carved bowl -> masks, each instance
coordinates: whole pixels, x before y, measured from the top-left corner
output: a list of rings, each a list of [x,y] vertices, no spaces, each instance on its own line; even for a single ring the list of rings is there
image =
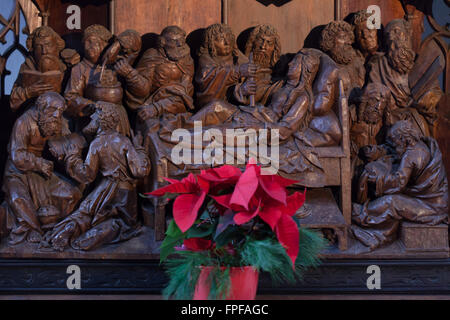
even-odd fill
[[[114,85],[110,86],[103,86],[100,84],[93,85],[89,85],[86,90],[86,97],[94,101],[104,101],[116,104],[122,104],[123,90],[119,82]]]

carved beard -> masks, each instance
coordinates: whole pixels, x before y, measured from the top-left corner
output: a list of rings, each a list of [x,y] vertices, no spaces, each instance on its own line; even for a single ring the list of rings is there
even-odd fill
[[[46,54],[46,55],[41,56],[39,60],[39,68],[40,72],[44,72],[58,70],[60,69],[59,63],[60,61],[59,57],[50,54]]]
[[[170,48],[166,46],[165,48],[164,46],[164,50],[168,58],[173,61],[177,61],[185,57],[190,54],[190,49],[188,45],[186,44],[180,47],[174,47]]]
[[[51,117],[44,119],[41,118],[43,117],[39,117],[38,122],[39,131],[44,138],[52,137],[61,135],[62,131],[61,119],[59,119]]]
[[[351,47],[349,48],[344,48],[338,47],[340,48],[335,48],[329,52],[331,59],[340,64],[349,64],[353,59],[353,51]]]
[[[350,63],[352,61],[354,54],[353,50],[351,46],[348,46],[344,47],[336,47],[331,50],[330,50],[329,54],[332,59],[339,64],[343,64],[346,65]]]
[[[392,68],[393,68],[397,71],[402,74],[406,74],[410,72],[414,65],[415,53],[406,43],[398,41],[391,41],[391,45],[388,51],[387,56],[388,62]]]
[[[255,49],[253,52],[253,62],[257,65],[263,68],[271,68],[271,56],[269,56],[266,52]]]
[[[382,120],[382,111],[375,106],[371,106],[367,103],[363,102],[360,106],[359,108],[360,112],[358,118],[368,124],[375,124]]]

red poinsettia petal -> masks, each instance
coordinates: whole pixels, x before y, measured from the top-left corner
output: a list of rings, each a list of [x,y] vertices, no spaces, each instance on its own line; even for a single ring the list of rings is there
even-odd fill
[[[275,179],[276,176],[272,175],[261,175],[259,178],[259,182],[261,187],[265,191],[266,195],[278,201],[284,205],[286,205],[286,191],[285,187],[282,187]]]
[[[285,187],[286,187],[299,182],[300,181],[288,179],[278,175],[273,175],[274,178],[273,178],[280,186]]]
[[[224,194],[226,195],[215,196],[211,196],[218,204],[228,209],[231,209],[230,199],[231,199],[232,194]]]
[[[148,195],[161,196],[167,193],[190,193],[194,191],[192,185],[177,181],[177,182],[160,188],[151,192],[145,194]]]
[[[288,214],[286,215],[292,216],[296,213],[299,208],[301,208],[305,201],[306,193],[306,188],[305,190],[302,194],[302,192],[296,192],[291,195],[287,197],[287,203],[286,207],[283,208],[283,213]]]
[[[256,190],[258,186],[258,180],[255,165],[248,165],[244,173],[240,177],[236,185],[230,200],[230,204],[236,204],[241,206],[248,210],[249,202]]]
[[[280,243],[285,249],[292,262],[294,269],[295,267],[295,262],[298,255],[299,247],[299,232],[298,227],[294,220],[293,220],[291,216],[284,214],[282,214],[275,229],[277,237]]]
[[[206,194],[204,191],[199,194],[183,194],[177,197],[174,202],[173,209],[173,214],[175,222],[182,232],[186,232],[194,223],[197,217],[198,211],[202,204],[205,198]]]
[[[183,244],[186,248],[187,249],[191,251],[202,251],[210,249],[213,241],[201,238],[190,238],[183,241]]]
[[[252,212],[245,211],[241,212],[238,212],[234,217],[234,221],[237,225],[241,225],[246,223],[258,215],[260,211],[260,206],[259,206]]]
[[[193,185],[197,184],[197,181],[195,175],[191,173],[189,173],[189,175],[185,178],[183,178],[181,182],[195,184]]]
[[[197,176],[197,181],[198,185],[204,192],[208,193],[210,185],[208,181],[204,180],[201,176]]]
[[[214,196],[210,195],[219,205],[225,208],[230,209],[236,212],[241,211],[246,211],[244,207],[235,204],[231,204],[230,202],[232,195],[233,194],[224,194],[226,195]]]
[[[225,179],[232,178],[238,178],[242,173],[240,169],[236,167],[229,165],[224,165],[218,168],[214,168],[203,171],[202,172],[200,176],[205,176],[213,181],[224,181]]]
[[[163,179],[173,184],[174,183],[180,183],[180,181],[175,179],[172,179],[167,177],[163,177]]]
[[[262,209],[259,213],[260,218],[270,226],[272,230],[274,230],[282,214],[281,208],[278,206],[266,206],[262,208]]]

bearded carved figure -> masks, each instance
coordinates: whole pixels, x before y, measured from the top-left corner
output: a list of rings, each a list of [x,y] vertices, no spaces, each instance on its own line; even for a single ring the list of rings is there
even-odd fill
[[[320,45],[322,50],[326,53],[313,53],[320,57],[320,65],[319,70],[314,80],[312,90],[314,97],[310,108],[312,118],[304,135],[305,140],[315,147],[332,146],[337,145],[341,142],[342,134],[339,121],[336,115],[338,110],[336,104],[338,92],[338,85],[339,79],[343,79],[344,89],[345,93],[350,101],[355,89],[363,87],[364,81],[364,66],[360,59],[355,59],[356,54],[352,46],[354,39],[354,35],[351,25],[343,21],[332,21],[326,26],[322,32]],[[296,71],[294,66],[291,66],[290,74],[299,74],[300,70]]]
[[[430,128],[436,118],[436,106],[440,99],[442,93],[436,80],[425,88],[411,88],[409,81],[410,73],[414,66],[415,54],[412,48],[412,40],[411,27],[408,21],[401,19],[397,19],[389,22],[384,31],[385,53],[375,55],[368,64],[369,74],[369,82],[376,82],[385,85],[390,89],[394,102],[389,110],[389,116],[386,120],[389,126],[400,120],[408,120],[426,136],[430,136],[433,132]],[[413,94],[421,91],[423,94]]]
[[[351,127],[350,132],[350,136],[352,144],[352,153],[354,157],[357,157],[361,149],[362,148],[368,145],[376,145],[384,142],[384,133],[382,129],[384,124],[385,112],[388,108],[391,101],[391,95],[389,89],[385,86],[379,83],[369,83],[364,89],[361,96],[361,100],[357,108],[351,108],[350,111]]]
[[[186,43],[186,32],[177,26],[170,26],[163,29],[158,39],[158,44],[157,48],[152,48],[146,51],[138,63],[136,69],[131,71],[128,75],[127,80],[126,100],[129,107],[137,111],[139,119],[144,122],[150,119],[157,118],[166,114],[170,114],[174,115],[194,109],[193,101],[192,97],[194,88],[192,83],[194,72],[194,66],[193,61],[190,55],[190,49]]]
[[[386,146],[373,146],[366,154],[373,159],[378,159],[367,164],[359,180],[358,198],[364,200],[362,205],[354,203],[353,207],[352,220],[357,225],[352,225],[352,230],[355,237],[372,250],[395,240],[400,221],[402,220],[429,225],[436,225],[443,222],[448,223],[448,184],[445,170],[442,160],[442,156],[436,141],[430,137],[424,137],[419,130],[408,121],[402,120],[393,125],[388,132]]]
[[[79,189],[73,184],[64,179],[54,171],[54,162],[43,157],[43,151],[49,141],[68,134],[63,124],[63,113],[66,109],[64,98],[55,92],[49,92],[41,95],[36,101],[35,105],[18,118],[14,126],[11,136],[8,151],[8,158],[4,173],[5,178],[3,188],[9,220],[14,222],[11,226],[9,244],[16,244],[24,241],[33,242],[40,242],[45,231],[50,229],[56,222],[71,213],[76,206],[82,195]]]
[[[88,153],[84,161],[80,150],[76,148],[71,148],[64,157],[66,169],[70,176],[80,183],[92,183],[100,171],[102,178],[90,194],[82,201],[78,209],[56,225],[45,237],[46,244],[56,250],[62,251],[70,244],[74,249],[90,250],[105,244],[128,240],[139,233],[136,184],[138,179],[147,176],[150,170],[150,163],[142,144],[142,136],[134,136],[133,141],[119,132],[120,126],[120,114],[114,104],[106,102],[98,102],[96,112],[91,115],[91,126],[97,128],[96,138],[90,144]]]
[[[44,93],[50,91],[61,92],[63,78],[68,66],[78,63],[80,58],[78,54],[73,50],[69,49],[64,49],[65,43],[63,39],[51,28],[47,26],[43,26],[34,30],[32,34],[27,39],[27,47],[30,53],[26,58],[20,69],[18,77],[14,84],[11,94],[10,101],[10,106],[13,111],[17,111],[22,106],[31,105],[36,97]]]
[[[251,75],[245,78],[243,82],[235,86],[234,97],[239,104],[246,105],[250,105],[250,96],[254,96],[255,103],[262,105],[268,103],[273,93],[277,91],[282,86],[283,82],[279,80],[274,79],[273,74],[275,66],[281,55],[281,43],[279,35],[275,28],[270,25],[258,25],[252,31],[246,43],[245,54],[248,57],[252,56],[252,61],[257,67],[255,76]]]

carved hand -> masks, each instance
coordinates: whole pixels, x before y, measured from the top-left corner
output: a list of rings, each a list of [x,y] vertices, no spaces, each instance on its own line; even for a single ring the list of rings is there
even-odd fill
[[[114,66],[115,71],[120,75],[123,77],[126,77],[133,69],[129,64],[127,60],[122,58],[123,59],[119,59]]]
[[[81,59],[80,55],[76,51],[72,49],[67,48],[63,50],[62,50],[60,54],[65,64],[70,65],[68,66],[73,66],[79,63]]]
[[[40,172],[43,174],[46,179],[49,179],[51,176],[53,172],[53,162],[43,159],[42,158]]]
[[[383,154],[384,156],[384,150],[376,145],[367,145],[369,146],[364,146],[362,149],[362,151],[364,155],[368,161],[372,161],[376,160],[382,156]]]
[[[256,84],[255,80],[251,80],[249,79],[244,82],[242,86],[242,91],[243,95],[247,96],[256,94]]]
[[[27,98],[32,98],[37,97],[46,92],[54,90],[52,85],[39,82],[25,88],[25,90]]]
[[[246,64],[241,64],[239,67],[239,72],[241,77],[254,77],[256,76],[257,68],[256,64],[252,63],[244,63]]]
[[[140,109],[138,112],[138,117],[139,117],[144,121],[145,121],[151,118],[155,118],[158,114],[158,112],[156,108],[152,105],[148,105],[140,108]]]

